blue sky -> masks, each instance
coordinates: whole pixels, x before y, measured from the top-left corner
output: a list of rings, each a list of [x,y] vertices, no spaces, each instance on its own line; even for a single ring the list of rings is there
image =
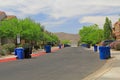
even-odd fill
[[[15,15],[19,18],[22,18],[29,17],[45,26],[45,29],[52,32],[59,32],[74,33],[74,34],[78,33],[79,29],[81,29],[83,26],[88,25],[94,24],[98,24],[100,28],[102,28],[105,21],[106,16],[107,17],[112,20],[113,25],[120,17],[120,0],[84,0],[0,0],[0,11],[5,11],[7,15]]]

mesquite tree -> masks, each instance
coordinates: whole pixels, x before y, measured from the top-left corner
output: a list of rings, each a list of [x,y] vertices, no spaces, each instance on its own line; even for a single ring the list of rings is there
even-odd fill
[[[98,25],[94,24],[94,25],[87,26],[83,26],[82,30],[81,28],[79,32],[81,42],[87,43],[90,44],[95,44],[103,40],[103,30],[101,29],[99,29]]]
[[[33,41],[37,42],[39,41],[43,41],[43,40],[48,42],[52,42],[55,41],[53,42],[60,40],[57,38],[58,37],[52,34],[49,34],[50,32],[47,33],[41,25],[40,23],[37,23],[33,20],[29,18],[21,19],[14,18],[12,19],[0,21],[0,38],[3,39],[1,38],[13,39],[15,40],[17,35],[20,34],[20,38],[28,41]]]

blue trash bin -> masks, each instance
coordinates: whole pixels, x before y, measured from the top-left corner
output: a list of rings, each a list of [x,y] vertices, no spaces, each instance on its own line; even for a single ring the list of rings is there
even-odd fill
[[[81,44],[82,47],[87,47],[87,44]]]
[[[111,58],[110,47],[106,47],[106,51],[107,59]]]
[[[94,45],[94,52],[97,52],[97,47],[98,46]]]
[[[99,56],[101,60],[107,59],[107,52],[106,54],[107,51],[105,46],[100,46],[99,49]]]
[[[22,48],[16,48],[15,51],[15,55],[17,55],[17,59],[24,59],[24,49]]]
[[[46,45],[45,48],[46,53],[51,53],[51,46],[50,45]]]
[[[59,49],[61,49],[61,44],[59,44]]]

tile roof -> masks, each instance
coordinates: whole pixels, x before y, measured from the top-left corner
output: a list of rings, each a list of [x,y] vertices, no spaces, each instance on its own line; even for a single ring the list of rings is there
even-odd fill
[[[17,17],[13,15],[7,15],[6,19],[10,19],[15,18]]]

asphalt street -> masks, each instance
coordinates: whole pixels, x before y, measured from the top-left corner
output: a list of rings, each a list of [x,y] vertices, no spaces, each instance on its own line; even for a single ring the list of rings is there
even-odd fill
[[[99,57],[98,53],[94,53],[93,51],[87,50],[81,47],[67,47],[69,48],[64,48],[58,51],[53,53],[49,53],[39,57],[31,58],[33,59],[28,59],[13,61],[10,62],[0,63],[0,80],[80,80],[97,70],[102,67],[105,63],[105,61],[99,59]]]

